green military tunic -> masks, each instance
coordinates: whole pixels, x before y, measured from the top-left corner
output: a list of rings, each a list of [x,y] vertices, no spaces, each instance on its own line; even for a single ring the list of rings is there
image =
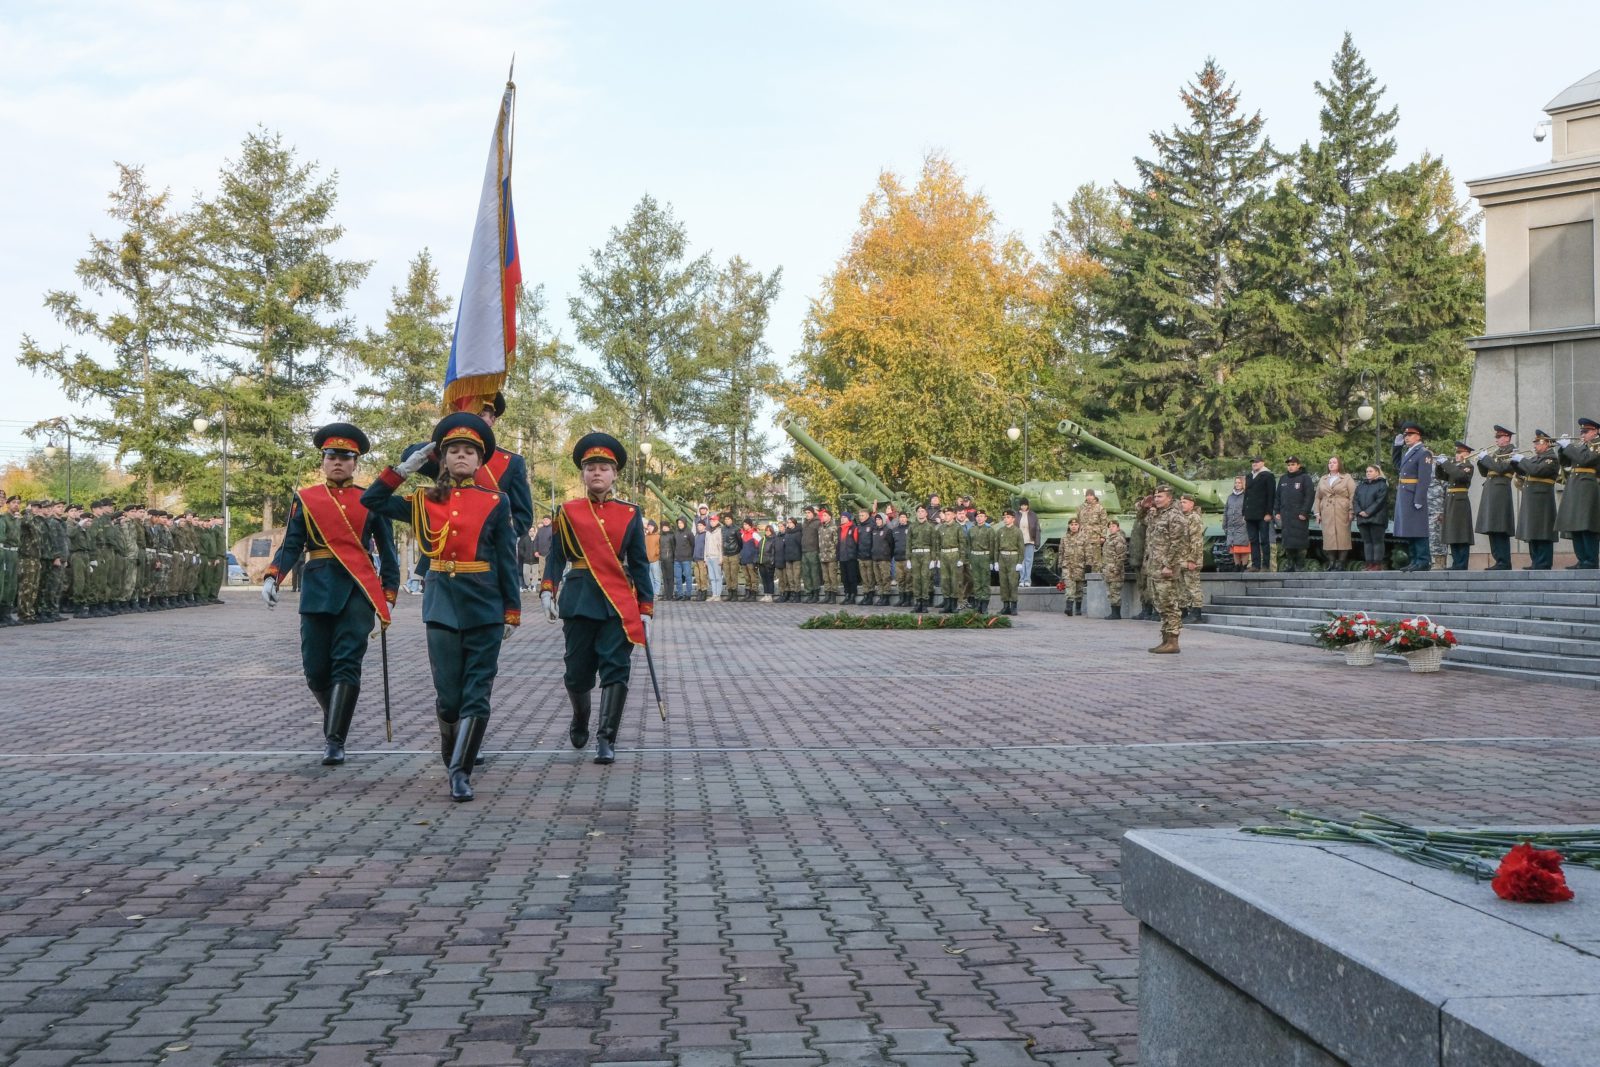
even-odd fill
[[[1469,461],[1460,461],[1447,457],[1437,464],[1437,478],[1444,483],[1446,495],[1444,507],[1442,530],[1443,542],[1449,545],[1471,544],[1474,539],[1474,524],[1469,494],[1474,474],[1474,465]]]
[[[938,525],[925,520],[915,518],[908,526],[908,564],[910,568],[911,585],[915,600],[920,604],[931,602],[932,590],[933,565],[938,547]]]
[[[1018,598],[1018,591],[1022,577],[1020,572],[1024,550],[1023,530],[1014,525],[995,527],[995,553],[998,566],[998,580],[1000,596],[1003,603],[1015,602]]]
[[[1600,468],[1600,441],[1576,440],[1560,448],[1560,461],[1568,470],[1556,522],[1557,529],[1563,534],[1600,532],[1600,488],[1597,484],[1596,470]]]
[[[990,571],[994,568],[998,560],[998,541],[996,528],[987,524],[973,526],[969,532],[966,556],[966,568],[969,572],[974,598],[981,602],[987,601],[991,587]]]

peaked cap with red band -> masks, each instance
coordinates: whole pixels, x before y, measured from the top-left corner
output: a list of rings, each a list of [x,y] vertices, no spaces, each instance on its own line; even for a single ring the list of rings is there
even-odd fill
[[[488,424],[478,415],[463,411],[450,414],[441,419],[434,429],[432,440],[441,456],[449,443],[456,441],[465,441],[478,449],[482,458],[486,458],[494,453],[496,448],[494,433]]]
[[[580,469],[587,460],[604,459],[613,462],[619,471],[626,465],[627,453],[620,441],[608,434],[596,431],[588,434],[581,438],[574,447],[572,455],[575,463]]]
[[[350,452],[360,455],[370,452],[370,443],[366,435],[354,424],[346,422],[334,422],[326,425],[317,430],[313,437],[314,446],[318,449]]]

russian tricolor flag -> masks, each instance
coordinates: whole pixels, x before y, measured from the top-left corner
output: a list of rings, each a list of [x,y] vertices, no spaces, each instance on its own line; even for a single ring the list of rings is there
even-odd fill
[[[500,389],[514,360],[516,340],[516,297],[521,278],[511,190],[512,164],[512,121],[515,86],[508,81],[497,116],[472,236],[469,258],[444,385],[442,409],[476,411]]]

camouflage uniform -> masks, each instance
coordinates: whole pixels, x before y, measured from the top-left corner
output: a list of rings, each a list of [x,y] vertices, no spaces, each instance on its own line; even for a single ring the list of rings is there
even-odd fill
[[[1180,575],[1189,552],[1190,528],[1187,519],[1174,501],[1163,508],[1153,508],[1148,519],[1147,538],[1147,558],[1151,573],[1151,584],[1155,610],[1160,615],[1163,643],[1160,647],[1176,652],[1177,637],[1181,631],[1185,596]]]
[[[5,501],[0,498],[0,625],[8,625],[16,621],[18,554],[20,530],[20,515],[13,514]]]
[[[1148,525],[1149,507],[1142,498],[1135,506],[1135,518],[1128,545],[1128,558],[1137,568],[1136,589],[1141,607],[1141,616],[1153,617],[1153,595],[1150,585],[1150,573],[1148,547]]]
[[[1186,608],[1198,609],[1203,606],[1203,600],[1200,576],[1204,563],[1205,537],[1205,520],[1197,507],[1184,515],[1190,531],[1186,551],[1186,561],[1191,562],[1196,566],[1192,571],[1187,569],[1182,572],[1182,583]]]
[[[40,596],[43,583],[43,567],[46,561],[47,542],[43,518],[36,508],[31,507],[18,517],[18,591],[17,610],[21,622],[37,622]]]
[[[1442,568],[1448,551],[1444,538],[1444,516],[1446,501],[1446,486],[1439,478],[1433,478],[1429,483],[1427,500],[1429,553],[1433,560],[1433,566]]]
[[[1104,532],[1109,524],[1109,518],[1102,503],[1096,498],[1085,497],[1076,514],[1084,537],[1084,561],[1085,569],[1091,571],[1097,569],[1101,547],[1105,538]]]
[[[1109,528],[1101,550],[1101,571],[1105,581],[1109,604],[1114,610],[1113,617],[1120,618],[1120,610],[1125,572],[1128,555],[1128,541],[1119,529],[1112,532]]]
[[[838,521],[831,519],[819,527],[818,538],[822,584],[822,593],[832,602],[835,594],[843,595],[838,557],[839,531]]]
[[[121,583],[120,600],[131,610],[138,606],[140,598],[140,582],[144,564],[144,556],[142,527],[136,516],[125,512],[120,518],[117,525],[120,541],[118,548],[119,560],[118,571]]]
[[[1086,590],[1086,572],[1088,568],[1089,539],[1080,521],[1080,528],[1075,531],[1070,528],[1061,538],[1060,553],[1062,573],[1066,583],[1066,596],[1073,604],[1083,600]]]

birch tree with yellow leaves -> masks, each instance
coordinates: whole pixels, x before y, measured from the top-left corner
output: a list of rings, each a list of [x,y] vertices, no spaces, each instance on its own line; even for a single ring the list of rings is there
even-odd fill
[[[945,156],[929,155],[911,189],[897,173],[883,172],[860,212],[860,226],[808,312],[796,378],[778,391],[787,415],[804,420],[810,434],[841,459],[859,459],[892,486],[919,497],[931,492],[976,494],[983,487],[928,460],[930,454],[946,455],[1012,481],[1020,481],[1018,448],[1006,437],[1006,429],[1023,418],[1037,393],[1049,349],[1041,321],[1045,299],[1039,268],[1018,236],[1000,232],[994,212],[983,194],[969,190],[962,175]],[[837,487],[808,453],[796,450],[809,485],[822,496],[834,497]]]

